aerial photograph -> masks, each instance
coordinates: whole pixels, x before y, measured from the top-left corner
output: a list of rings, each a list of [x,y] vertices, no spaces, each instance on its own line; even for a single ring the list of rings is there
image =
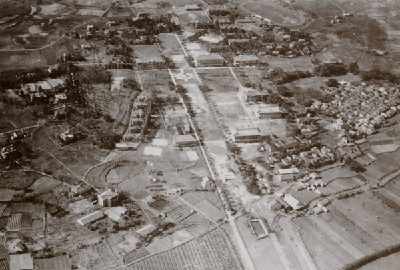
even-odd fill
[[[378,270],[400,270],[400,0],[0,0],[0,270]]]

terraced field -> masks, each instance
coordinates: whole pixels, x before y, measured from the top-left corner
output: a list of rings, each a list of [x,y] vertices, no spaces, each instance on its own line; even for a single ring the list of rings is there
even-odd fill
[[[222,229],[218,228],[194,240],[185,243],[168,251],[157,254],[143,259],[124,268],[124,270],[149,270],[147,269],[158,270],[172,269],[177,270],[195,270],[199,269],[210,270],[236,270],[243,269],[241,264],[230,240]]]

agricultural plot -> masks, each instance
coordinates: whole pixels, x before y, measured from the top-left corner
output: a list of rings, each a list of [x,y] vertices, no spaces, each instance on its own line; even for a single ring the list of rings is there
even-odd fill
[[[335,201],[329,208],[330,212],[321,214],[317,216],[302,217],[294,219],[295,224],[300,228],[300,235],[318,268],[319,269],[339,269],[348,263],[389,246],[400,242],[399,231],[400,233],[399,221],[400,217],[391,209],[376,199],[371,194],[367,193],[347,199]]]
[[[42,177],[38,179],[28,188],[31,190],[32,190],[32,194],[36,194],[34,195],[46,193],[52,190],[58,186],[62,184],[63,183],[59,181],[49,177]]]
[[[225,218],[225,214],[222,210],[218,209],[215,205],[206,199],[205,199],[193,205],[194,210],[195,209],[203,215],[207,217],[214,222],[216,222],[224,218]]]
[[[174,269],[178,270],[191,269],[235,270],[243,269],[232,244],[225,232],[220,229],[216,229],[196,239],[192,240],[172,249],[152,256],[139,261],[123,268],[125,270],[154,269],[152,270],[165,269]]]
[[[264,18],[268,19],[274,23],[277,24],[292,26],[304,24],[305,20],[301,13],[282,6],[267,4],[263,2],[247,2],[249,3],[244,3],[239,7],[243,10],[255,15],[259,15]]]
[[[166,56],[177,55],[184,55],[184,54],[180,45],[177,39],[174,35],[170,34],[160,34],[159,33],[158,38],[161,42],[161,48]]]
[[[342,15],[342,10],[340,9],[330,1],[328,0],[297,0],[294,4],[295,7],[298,7],[303,9],[309,13],[314,14],[318,17],[329,16]]]
[[[49,66],[45,58],[42,56],[40,51],[32,51],[14,52],[10,52],[0,51],[0,68],[4,70],[11,69],[20,69],[24,68],[28,69],[38,67],[45,67]]]
[[[283,58],[271,57],[269,59],[269,64],[272,69],[275,69],[280,68],[284,71],[288,71],[287,72],[291,71],[295,71],[294,67],[292,66],[287,58]]]
[[[337,193],[342,191],[347,190],[353,189],[365,183],[360,180],[360,179],[356,177],[351,177],[353,178],[342,178],[336,179],[330,182],[327,186],[318,188],[322,193],[324,195],[328,195]]]

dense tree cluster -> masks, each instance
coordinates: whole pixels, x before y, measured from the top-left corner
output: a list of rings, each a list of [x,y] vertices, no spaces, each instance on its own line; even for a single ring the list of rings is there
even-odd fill
[[[110,130],[104,130],[106,129],[102,130],[98,130],[95,132],[94,141],[95,143],[99,145],[99,147],[107,149],[112,149],[116,146],[114,145],[121,140],[121,135],[116,134],[114,131]]]
[[[398,76],[387,71],[377,70],[379,69],[375,69],[368,71],[363,71],[359,73],[364,81],[381,80],[388,81],[392,83],[400,83],[400,80]]]
[[[100,65],[95,66],[85,67],[84,67],[80,69],[78,73],[76,75],[77,79],[83,84],[93,84],[104,83],[108,84],[111,83],[111,73],[104,67]]]
[[[298,87],[290,88],[286,86],[279,86],[277,89],[279,94],[285,97],[292,97],[300,104],[306,106],[311,106],[315,100],[319,101],[323,103],[327,103],[331,102],[334,98],[332,95],[319,90],[313,88],[309,88],[305,89]]]
[[[300,71],[286,72],[281,69],[282,68],[278,68],[274,70],[273,70],[270,75],[271,80],[276,84],[283,84],[290,83],[299,79],[311,77],[312,75],[310,72],[306,71]]]
[[[324,63],[314,68],[314,72],[316,75],[325,77],[338,76],[346,75],[348,71],[348,70],[344,64],[340,63]]]

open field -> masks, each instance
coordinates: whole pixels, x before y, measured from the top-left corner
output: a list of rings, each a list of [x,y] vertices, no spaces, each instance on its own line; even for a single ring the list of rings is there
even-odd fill
[[[243,10],[248,12],[252,14],[259,15],[264,18],[271,20],[273,23],[278,24],[287,25],[291,26],[303,24],[305,20],[300,12],[296,12],[285,7],[276,5],[267,4],[263,2],[250,2],[248,3],[244,3],[240,6]]]
[[[252,232],[250,227],[248,223],[248,217],[240,217],[236,219],[236,223],[239,229],[241,235],[255,267],[255,269],[264,269],[270,267],[277,270],[284,270],[285,266],[283,265],[278,251],[274,245],[273,241],[270,237],[258,240],[256,236]]]
[[[330,212],[321,214],[317,216],[302,217],[294,219],[295,224],[301,228],[300,234],[318,269],[331,269],[329,270],[339,269],[348,263],[389,246],[400,242],[399,231],[400,233],[399,218],[394,211],[373,197],[370,192],[347,199],[336,201],[329,207]]]
[[[223,230],[217,228],[210,232],[196,239],[190,241],[170,250],[145,258],[126,267],[124,269],[128,270],[151,269],[155,270],[162,269],[171,269],[182,270],[190,268],[191,269],[195,269],[232,270],[237,270],[242,269],[242,267],[231,241]]]
[[[295,1],[294,6],[307,12],[308,13],[310,13],[316,17],[329,16],[342,15],[342,10],[335,6],[331,1],[327,0],[299,0]]]

